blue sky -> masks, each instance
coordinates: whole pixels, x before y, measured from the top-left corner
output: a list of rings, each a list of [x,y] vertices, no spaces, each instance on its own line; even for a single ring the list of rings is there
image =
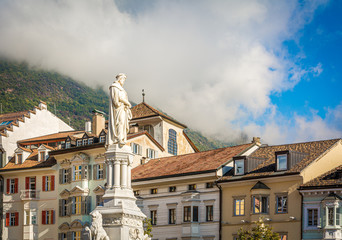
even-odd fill
[[[72,0],[1,0],[0,5],[0,55],[20,61],[25,60],[32,66],[59,72],[91,86],[109,86],[117,73],[124,72],[128,76],[125,86],[132,101],[141,102],[141,90],[145,89],[147,103],[162,110],[190,127],[203,133],[227,141],[238,141],[243,134],[250,139],[254,136],[260,136],[263,142],[274,144],[342,137],[342,101],[339,92],[341,88],[341,62],[339,58],[342,53],[341,39],[342,1],[252,0],[214,0],[210,1],[202,0]]]

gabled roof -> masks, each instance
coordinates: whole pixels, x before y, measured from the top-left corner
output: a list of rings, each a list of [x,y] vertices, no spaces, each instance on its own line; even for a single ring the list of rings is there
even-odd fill
[[[315,189],[330,188],[334,188],[339,187],[337,188],[342,188],[342,165],[340,165],[340,166],[332,170],[327,172],[316,178],[300,186],[300,189],[304,190],[305,189]]]
[[[131,140],[135,138],[140,136],[145,135],[162,151],[166,151],[165,150],[151,135],[146,131],[139,131],[141,132],[133,133],[129,133],[127,136],[127,140]]]
[[[84,132],[85,131],[62,131],[64,132],[60,132],[46,135],[32,138],[27,139],[18,141],[19,144],[31,143],[36,142],[40,142],[52,140],[58,140],[65,139],[70,136]]]
[[[253,169],[249,172],[242,176],[233,176],[233,171],[231,171],[219,181],[227,181],[236,179],[255,178],[269,176],[276,172],[275,152],[284,151],[290,151],[299,153],[303,153],[303,158],[296,164],[286,171],[283,171],[282,174],[294,174],[299,173],[307,166],[335,145],[341,139],[330,139],[332,140],[327,140],[308,142],[297,143],[280,145],[270,146],[262,146],[254,152],[249,156],[251,159],[255,158],[264,159],[257,167]]]
[[[217,168],[228,161],[234,156],[241,154],[254,145],[253,143],[224,148],[201,152],[181,155],[177,156],[167,157],[156,159],[151,159],[148,163],[144,164],[132,169],[132,180],[135,181],[145,180],[157,178],[161,178],[172,177],[177,175],[190,174],[194,174],[206,172],[213,172],[217,170]]]
[[[165,118],[177,124],[182,126],[182,127],[186,128],[187,126],[177,121],[171,117],[152,107],[144,102],[134,106],[131,110],[133,116],[132,121],[139,119],[147,118],[150,117],[159,116],[163,118]]]

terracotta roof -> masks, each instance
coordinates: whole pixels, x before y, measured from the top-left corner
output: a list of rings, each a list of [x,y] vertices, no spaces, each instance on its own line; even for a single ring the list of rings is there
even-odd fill
[[[4,122],[5,121],[14,121],[18,119],[19,118],[24,117],[22,116],[26,114],[30,111],[22,111],[18,112],[2,114],[0,116],[0,123]]]
[[[186,128],[187,126],[177,121],[171,117],[160,111],[143,102],[137,105],[136,105],[131,109],[133,117],[132,120],[140,119],[145,118],[156,116],[160,116],[178,124]]]
[[[300,186],[300,189],[308,189],[323,188],[334,187],[338,187],[342,188],[342,165],[340,165],[340,166],[332,170],[327,172],[316,178],[312,180],[307,183]]]
[[[65,139],[69,136],[70,136],[84,132],[85,131],[65,131],[61,132],[45,135],[37,137],[26,139],[18,141],[19,144],[29,143],[34,142],[38,142],[59,139]]]
[[[38,150],[36,149],[34,149],[27,159],[21,164],[15,164],[15,160],[14,156],[3,168],[0,168],[0,172],[6,171],[19,170],[35,168],[39,168],[50,167],[56,164],[56,162],[55,158],[51,157],[49,157],[46,161],[40,162],[38,162]]]
[[[141,165],[137,167],[132,170],[132,180],[136,181],[139,180],[155,178],[167,177],[180,174],[186,174],[209,171],[214,171],[224,163],[231,159],[232,157],[237,155],[243,152],[249,148],[254,144],[252,143],[247,144],[224,148],[201,152],[163,158],[155,159],[150,160],[147,164]]]
[[[325,152],[329,149],[341,139],[330,139],[332,140],[327,140],[308,142],[290,144],[270,146],[261,147],[259,148],[249,156],[251,162],[253,159],[262,159],[261,163],[257,167],[253,169],[248,173],[242,176],[236,177],[237,178],[242,179],[246,178],[266,176],[270,175],[276,171],[275,153],[281,151],[291,151],[301,153],[303,153],[303,158],[296,164],[286,171],[282,172],[284,174],[291,174],[300,172],[307,166]],[[234,179],[233,170],[231,170],[227,175],[222,178],[223,181],[226,180]]]

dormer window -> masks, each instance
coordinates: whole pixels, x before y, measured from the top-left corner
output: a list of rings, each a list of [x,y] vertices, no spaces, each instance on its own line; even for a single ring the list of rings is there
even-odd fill
[[[69,141],[65,143],[65,148],[67,149],[71,147],[71,143]]]
[[[288,170],[288,157],[289,155],[287,151],[283,151],[281,152],[276,152],[276,161],[277,171],[284,171]]]
[[[99,141],[101,143],[105,142],[106,138],[105,140],[105,136],[100,136]]]
[[[88,141],[88,139],[83,139],[83,140],[82,144],[85,145],[87,145]]]
[[[39,161],[45,161],[46,157],[46,152],[45,151],[41,151],[40,153],[39,151]]]
[[[175,130],[171,129],[169,129],[169,133],[168,146],[168,153],[175,155],[177,155],[177,134]]]
[[[245,163],[244,165],[245,160],[243,159],[237,159],[239,160],[235,160],[234,163],[234,174],[237,175],[243,175],[245,171],[244,172],[244,167]]]
[[[22,153],[18,153],[17,155],[16,153],[16,164],[22,164],[23,153],[22,155]]]
[[[93,144],[94,141],[93,138],[89,138],[88,141],[89,146],[90,145]]]
[[[76,141],[76,144],[77,146],[81,146],[82,144],[82,140],[80,139]]]

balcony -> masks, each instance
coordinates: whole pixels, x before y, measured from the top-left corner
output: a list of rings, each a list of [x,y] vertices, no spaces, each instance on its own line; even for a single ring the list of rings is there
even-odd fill
[[[35,200],[39,199],[39,195],[40,191],[36,190],[21,190],[21,192],[20,196],[21,200]]]

